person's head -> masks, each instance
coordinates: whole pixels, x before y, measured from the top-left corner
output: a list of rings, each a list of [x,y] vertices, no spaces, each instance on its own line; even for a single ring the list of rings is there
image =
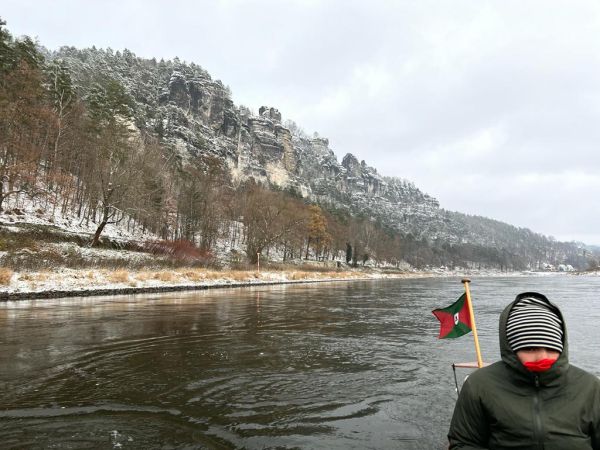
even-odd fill
[[[506,332],[509,346],[516,354],[522,364],[529,368],[531,364],[541,361],[555,361],[563,350],[563,325],[560,316],[549,303],[539,298],[533,297],[522,297],[513,307],[508,316]]]

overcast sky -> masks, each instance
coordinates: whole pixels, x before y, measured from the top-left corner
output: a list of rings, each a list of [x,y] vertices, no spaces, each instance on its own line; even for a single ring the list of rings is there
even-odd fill
[[[486,216],[562,239],[600,244],[600,1],[458,0],[436,1],[267,0],[179,1],[138,0],[66,1],[3,0],[0,13],[12,35],[38,36],[40,43],[53,50],[61,46],[128,48],[139,56],[194,61],[231,88],[235,102],[257,110],[262,105],[274,106],[308,133],[316,132],[327,138],[339,161],[350,152],[383,174],[410,179],[423,191],[437,198],[445,209]]]

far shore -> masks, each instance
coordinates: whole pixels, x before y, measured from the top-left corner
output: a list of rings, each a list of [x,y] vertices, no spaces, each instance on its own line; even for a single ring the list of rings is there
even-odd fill
[[[122,269],[60,269],[32,272],[14,272],[8,269],[2,269],[0,276],[0,301],[88,296],[125,295],[164,292],[201,290],[219,288],[234,288],[283,284],[362,281],[390,279],[399,279],[441,277],[540,276],[567,274],[552,272],[506,272],[479,270],[449,271],[398,271],[369,268],[333,271],[273,270],[254,271],[242,270],[211,270],[198,268],[152,269],[131,271]],[[600,275],[597,271],[587,273],[571,273],[568,275]]]

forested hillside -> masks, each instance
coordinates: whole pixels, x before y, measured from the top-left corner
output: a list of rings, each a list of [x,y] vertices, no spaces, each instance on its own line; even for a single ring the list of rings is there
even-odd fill
[[[237,249],[243,249],[245,261],[255,262],[259,254],[276,259],[336,259],[352,264],[410,264],[415,267],[440,266],[482,267],[511,270],[540,269],[546,264],[569,264],[582,270],[595,263],[595,253],[581,244],[559,242],[536,233],[493,220],[446,211],[436,201],[405,179],[381,177],[374,168],[348,154],[339,163],[326,138],[306,135],[298,124],[283,120],[277,108],[261,107],[256,115],[250,108],[234,105],[229,88],[195,63],[137,58],[132,52],[64,47],[51,53],[29,38],[13,38],[3,23],[0,32],[0,199],[1,221],[6,223],[23,202],[34,202],[43,214],[58,214],[96,225],[90,245],[98,245],[107,227],[116,226],[145,230],[166,241],[188,242],[209,262],[218,244],[230,249],[229,260],[240,260]]]

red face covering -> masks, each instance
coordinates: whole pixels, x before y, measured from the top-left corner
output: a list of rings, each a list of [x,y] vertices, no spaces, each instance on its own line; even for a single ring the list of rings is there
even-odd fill
[[[542,372],[546,371],[551,368],[551,366],[555,363],[557,359],[545,358],[547,359],[543,359],[533,362],[528,362],[522,363],[529,371],[534,372]]]

